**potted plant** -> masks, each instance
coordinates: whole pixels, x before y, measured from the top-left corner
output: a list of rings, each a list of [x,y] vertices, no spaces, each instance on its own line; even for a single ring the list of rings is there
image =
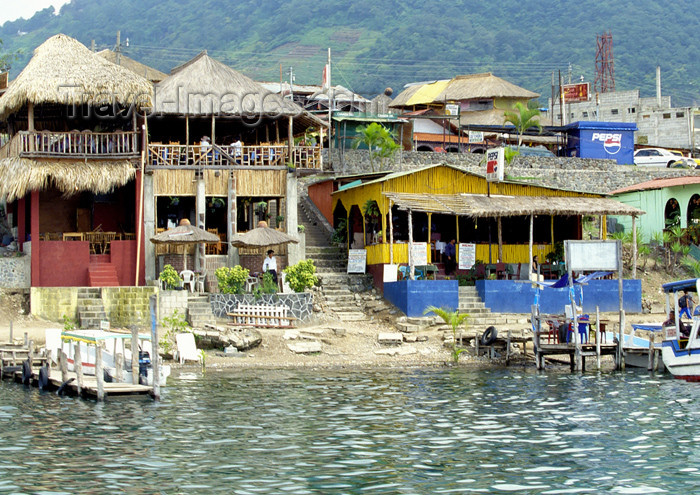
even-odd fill
[[[176,270],[171,266],[173,265],[166,264],[163,269],[159,275],[159,279],[162,283],[163,289],[168,290],[182,290],[182,280]]]
[[[280,214],[276,216],[276,225],[279,230],[283,229],[282,228],[285,217],[285,216]]]

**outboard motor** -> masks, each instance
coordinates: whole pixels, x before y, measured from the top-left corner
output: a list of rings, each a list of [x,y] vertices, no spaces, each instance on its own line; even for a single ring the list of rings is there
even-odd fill
[[[147,351],[139,351],[139,383],[147,383],[148,368],[152,367],[151,366],[151,362],[150,355]],[[143,377],[143,380],[140,378]]]

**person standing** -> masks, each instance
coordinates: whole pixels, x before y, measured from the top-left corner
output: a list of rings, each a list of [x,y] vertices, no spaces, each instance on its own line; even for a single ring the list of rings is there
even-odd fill
[[[277,283],[277,265],[273,250],[267,250],[267,256],[264,261],[262,271],[271,273],[274,283]]]
[[[678,303],[680,308],[679,317],[681,319],[685,313],[689,319],[692,319],[692,312],[695,302],[690,294],[686,291],[684,291],[684,295],[679,298]]]
[[[444,247],[443,255],[445,259],[445,275],[450,276],[454,271],[456,267],[456,254],[455,239],[451,239],[449,243]]]

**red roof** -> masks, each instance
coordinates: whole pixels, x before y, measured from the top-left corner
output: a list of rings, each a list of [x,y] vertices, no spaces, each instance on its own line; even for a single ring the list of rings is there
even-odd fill
[[[700,184],[700,176],[683,176],[685,177],[661,178],[652,180],[625,187],[611,192],[608,194],[615,194],[636,191],[660,189],[670,187]]]

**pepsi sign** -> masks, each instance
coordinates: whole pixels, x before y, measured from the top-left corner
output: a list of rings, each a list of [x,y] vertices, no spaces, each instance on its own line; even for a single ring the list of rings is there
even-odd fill
[[[603,143],[604,150],[609,154],[614,155],[618,153],[621,149],[622,145],[622,133],[597,133],[593,132],[591,138],[592,141],[599,141]]]
[[[567,155],[584,158],[601,159],[613,159],[619,164],[633,164],[634,140],[634,132],[637,128],[635,123],[617,122],[585,121],[579,121],[566,126],[567,140]]]

